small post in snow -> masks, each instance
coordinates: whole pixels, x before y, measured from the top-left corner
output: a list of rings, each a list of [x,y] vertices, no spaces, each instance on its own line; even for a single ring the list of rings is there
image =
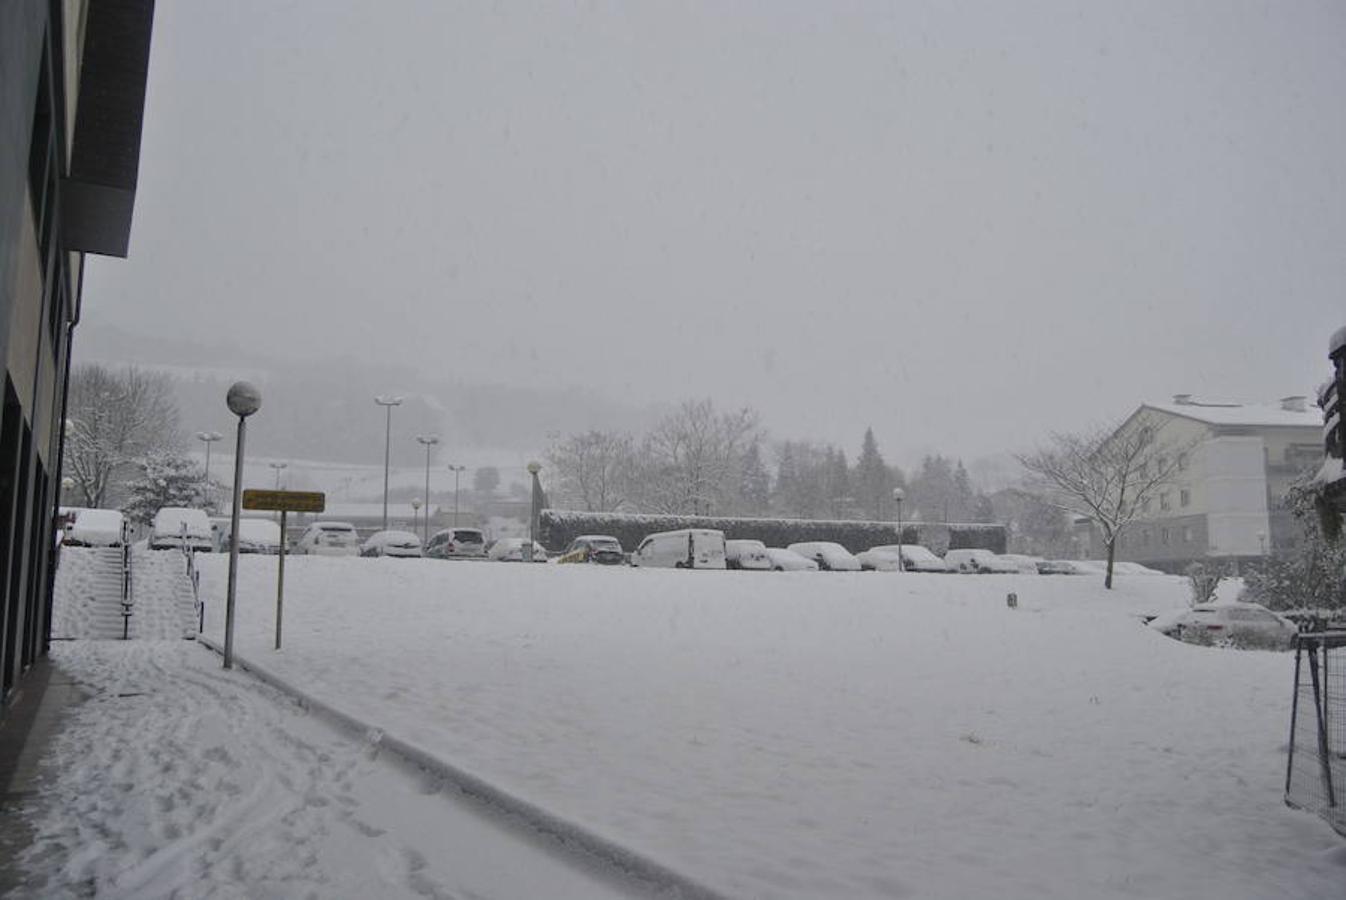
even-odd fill
[[[282,640],[284,569],[286,550],[287,517],[288,511],[319,513],[325,511],[325,494],[321,492],[310,492],[271,490],[248,490],[243,493],[242,508],[252,510],[276,511],[280,513],[280,536],[276,604],[275,638],[274,649],[281,650]]]
[[[277,596],[274,650],[281,650],[282,634],[283,602],[284,568],[286,549],[286,540],[287,510],[282,510],[280,514],[280,540],[278,562]]]

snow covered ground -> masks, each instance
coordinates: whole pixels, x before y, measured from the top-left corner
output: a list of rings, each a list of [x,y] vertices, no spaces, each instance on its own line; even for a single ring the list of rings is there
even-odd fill
[[[1292,656],[1184,646],[1141,626],[1137,613],[1162,611],[1187,601],[1184,581],[1167,577],[1121,578],[1116,592],[1080,577],[698,572],[392,560],[297,558],[287,562],[286,648],[272,652],[275,559],[241,559],[238,650],[325,701],[525,798],[728,893],[744,897],[1317,898],[1346,896],[1346,847],[1319,819],[1284,808],[1281,798],[1292,679]],[[209,634],[222,634],[225,558],[202,562]],[[1009,589],[1019,594],[1017,611],[1004,604]]]
[[[57,643],[52,650],[54,662],[94,694],[70,712],[43,767],[44,786],[25,812],[38,837],[15,865],[27,878],[9,897],[192,898],[485,898],[557,897],[578,900],[631,896],[628,887],[556,857],[551,849],[483,815],[424,774],[379,753],[375,743],[335,730],[246,673],[222,671],[218,658],[198,644],[178,641],[82,641]]]

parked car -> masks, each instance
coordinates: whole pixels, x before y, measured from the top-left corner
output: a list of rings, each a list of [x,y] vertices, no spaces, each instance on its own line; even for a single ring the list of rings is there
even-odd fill
[[[360,556],[365,557],[378,557],[382,556],[408,558],[418,558],[422,556],[422,548],[420,538],[412,532],[396,530],[377,531],[363,542],[360,548]]]
[[[731,569],[752,570],[771,570],[773,566],[764,543],[758,540],[737,539],[725,541],[726,566]]]
[[[1074,575],[1089,574],[1069,560],[1044,560],[1037,563],[1037,570],[1039,575]]]
[[[62,541],[64,546],[91,547],[121,547],[125,539],[125,518],[119,510],[83,508],[75,511],[71,521],[65,526]]]
[[[559,563],[590,563],[608,565],[623,564],[626,560],[625,553],[617,538],[607,535],[582,535],[573,539],[558,560]]]
[[[771,570],[776,571],[819,571],[819,564],[791,550],[783,548],[766,548],[766,553],[771,563]]]
[[[282,539],[279,524],[269,519],[246,518],[240,520],[238,529],[240,553],[279,554]],[[222,551],[228,552],[230,544],[230,536],[226,527],[221,546]]]
[[[487,554],[489,559],[499,561],[523,561],[523,549],[528,542],[528,538],[502,538],[493,544]],[[545,548],[535,540],[532,544],[532,562],[543,563],[547,562],[548,558]]]
[[[800,542],[789,545],[788,549],[817,563],[822,571],[861,571],[861,565],[858,559],[838,543],[817,541],[815,542]]]
[[[360,539],[354,526],[350,522],[330,521],[318,521],[309,525],[294,546],[293,552],[297,554],[334,556],[356,556],[360,549]]]
[[[431,558],[449,559],[454,558],[483,558],[485,554],[485,538],[482,531],[476,528],[454,527],[436,532],[424,546],[424,556]]]
[[[1289,647],[1298,628],[1293,622],[1257,604],[1251,603],[1199,604],[1187,610],[1157,617],[1149,623],[1150,627],[1171,637],[1191,643],[1211,644],[1215,643],[1263,649],[1281,649]]]
[[[1162,571],[1148,567],[1136,562],[1122,561],[1116,561],[1114,564],[1114,574],[1139,575],[1166,575]]]
[[[948,551],[943,559],[950,571],[981,574],[1012,574],[1020,571],[1015,564],[1001,559],[998,555],[983,549],[960,549]]]
[[[727,568],[725,539],[722,531],[710,529],[682,529],[652,534],[643,539],[631,556],[631,565],[639,567],[654,567],[700,569],[723,569]]]
[[[209,518],[204,510],[180,507],[164,507],[157,512],[153,520],[151,534],[148,541],[148,548],[154,550],[186,547],[201,552],[211,552],[214,548],[214,541]]]
[[[1003,561],[1015,566],[1018,572],[1026,574],[1038,574],[1037,563],[1042,561],[1040,557],[1036,557],[1022,554],[999,554],[998,558]]]
[[[860,563],[862,571],[870,571],[893,572],[902,571],[904,567],[900,563],[896,545],[874,547],[856,554],[856,558]]]

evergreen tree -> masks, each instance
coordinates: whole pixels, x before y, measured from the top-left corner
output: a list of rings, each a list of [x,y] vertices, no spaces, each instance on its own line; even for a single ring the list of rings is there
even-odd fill
[[[744,454],[740,476],[739,498],[743,513],[751,515],[761,515],[767,511],[770,500],[770,477],[761,458],[759,440],[753,439]]]
[[[202,507],[204,483],[202,470],[192,460],[175,450],[153,452],[140,463],[141,476],[127,484],[129,498],[121,509],[131,521],[148,525],[160,509],[166,507]]]
[[[861,452],[854,469],[852,484],[852,490],[865,516],[871,520],[886,520],[891,517],[892,504],[891,497],[892,489],[896,486],[893,473],[886,464],[879,449],[871,427],[867,428],[864,435]]]
[[[844,451],[838,448],[828,447],[825,458],[824,482],[830,514],[836,518],[848,517],[848,512],[852,499],[850,495],[850,470]]]

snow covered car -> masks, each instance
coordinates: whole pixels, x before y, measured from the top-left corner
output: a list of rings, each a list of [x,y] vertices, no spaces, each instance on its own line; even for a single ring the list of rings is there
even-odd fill
[[[1148,567],[1136,562],[1122,561],[1116,561],[1114,564],[1114,574],[1158,576],[1167,574],[1159,570]]]
[[[1218,644],[1264,649],[1287,649],[1298,629],[1293,622],[1257,604],[1240,602],[1200,604],[1189,609],[1156,617],[1147,625],[1163,634],[1189,643]]]
[[[776,571],[820,571],[817,563],[791,550],[782,548],[766,548],[766,553],[771,563],[771,570]]]
[[[1074,560],[1041,560],[1036,566],[1039,575],[1086,575],[1094,573],[1084,566],[1080,565],[1080,561]]]
[[[625,554],[618,540],[614,537],[607,535],[581,535],[572,540],[559,559],[558,563],[591,563],[607,565],[623,564],[626,560]]]
[[[360,546],[360,557],[378,557],[383,556],[409,558],[418,558],[422,556],[421,538],[411,532],[396,530],[387,530],[374,533]]]
[[[896,545],[873,547],[854,555],[860,563],[862,571],[870,571],[893,572],[902,571],[904,567],[900,563]]]
[[[75,511],[71,522],[65,527],[62,542],[64,546],[95,547],[118,547],[124,544],[125,517],[119,510],[83,508]]]
[[[149,549],[156,550],[186,547],[201,552],[212,552],[215,543],[210,521],[205,510],[179,507],[164,507],[157,512],[153,520],[151,535],[148,541]]]
[[[459,558],[485,558],[485,537],[481,529],[462,527],[454,527],[436,532],[424,547],[424,556],[430,558],[448,559]]]
[[[239,553],[276,554],[280,553],[281,535],[280,527],[275,521],[268,519],[247,518],[240,520],[238,529],[239,541]],[[222,550],[227,552],[230,545],[230,539],[227,528],[223,534]]]
[[[360,548],[360,539],[354,526],[350,522],[328,521],[318,521],[309,525],[294,546],[293,553],[303,555],[348,556],[358,555]]]
[[[729,569],[752,570],[769,570],[773,568],[772,561],[763,542],[756,540],[736,539],[725,541],[726,564]]]
[[[1038,562],[1042,561],[1040,557],[1036,557],[1020,554],[998,554],[999,559],[1016,567],[1018,572],[1026,574],[1039,574],[1037,566]]]
[[[523,561],[523,550],[529,539],[517,538],[502,538],[493,544],[487,554],[489,559],[497,561]],[[532,544],[532,562],[546,563],[548,558],[545,548],[535,540]]]
[[[860,561],[840,544],[832,542],[816,541],[814,542],[800,542],[789,545],[788,549],[817,563],[822,571],[861,571]]]
[[[645,537],[631,556],[631,565],[637,567],[653,567],[695,569],[726,569],[726,552],[723,532],[711,529],[681,529],[652,534]]]
[[[998,555],[983,549],[959,549],[948,551],[943,560],[950,571],[964,573],[987,574],[1014,574],[1020,571],[1015,564],[1001,559]]]

